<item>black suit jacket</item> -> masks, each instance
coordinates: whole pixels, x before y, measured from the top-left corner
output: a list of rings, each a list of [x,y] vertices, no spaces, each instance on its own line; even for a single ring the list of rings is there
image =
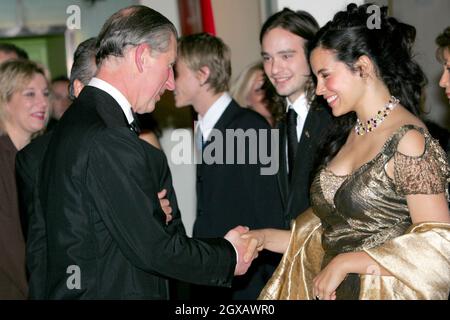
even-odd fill
[[[39,141],[43,149],[33,143],[18,154],[17,169],[23,181],[29,181],[26,198],[33,200],[28,207],[29,221],[27,256],[30,275],[30,298],[53,299],[168,299],[167,276],[195,283],[230,287],[236,262],[235,252],[232,245],[224,239],[196,240],[187,238],[181,221],[166,159],[163,153],[140,139],[129,129],[124,115],[119,105],[110,95],[98,89],[87,86],[48,137]],[[168,189],[168,197],[173,210],[173,220],[168,226],[165,222],[165,215],[160,206],[156,193],[164,188]],[[71,289],[67,282],[73,283],[73,265],[80,271],[81,288]],[[34,159],[40,159],[39,166],[29,165]]]
[[[236,102],[232,100],[214,127],[223,137],[223,147],[219,149],[223,154],[224,164],[216,163],[210,164],[204,163],[197,165],[197,218],[194,225],[194,237],[206,238],[222,236],[229,230],[237,225],[247,226],[252,229],[267,228],[283,228],[283,210],[280,195],[278,191],[276,173],[272,175],[261,175],[261,168],[269,166],[261,163],[258,157],[256,164],[249,164],[249,148],[258,146],[261,140],[258,133],[265,135],[268,143],[265,147],[270,151],[270,127],[265,119],[255,112],[240,107]],[[247,275],[238,278],[233,286],[233,297],[241,299],[256,299],[261,290],[273,271],[264,268],[268,261],[258,257]],[[250,140],[246,140],[244,149],[239,149],[236,142],[234,151],[233,164],[226,164],[226,159],[230,150],[226,150],[226,129],[241,130],[255,129],[256,137],[254,144],[250,144]],[[213,147],[214,137],[205,144],[204,152],[208,153],[208,148]],[[237,164],[238,157],[245,154],[246,164]]]
[[[281,121],[278,126],[280,133],[280,169],[277,176],[278,180],[279,190],[281,194],[285,216],[285,228],[290,228],[290,221],[294,219],[311,205],[309,195],[311,181],[317,154],[318,148],[332,121],[332,117],[328,109],[324,104],[323,99],[317,98],[311,105],[304,126],[301,137],[299,141],[295,158],[292,179],[290,184],[288,178],[286,147],[287,140],[286,121]]]

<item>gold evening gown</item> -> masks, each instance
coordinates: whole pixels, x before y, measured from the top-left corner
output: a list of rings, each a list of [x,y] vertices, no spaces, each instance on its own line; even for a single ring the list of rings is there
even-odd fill
[[[337,289],[337,299],[448,299],[450,284],[450,224],[442,223],[422,223],[412,226],[405,195],[418,194],[439,194],[445,192],[449,176],[449,168],[446,155],[439,145],[426,130],[412,125],[405,125],[398,129],[386,142],[377,156],[347,176],[338,176],[325,167],[320,169],[311,186],[311,208],[297,218],[292,225],[290,243],[279,266],[261,293],[259,299],[312,299],[312,279],[338,254],[348,252],[364,251],[393,275],[381,277],[375,268],[368,270],[366,275],[349,274]],[[415,129],[422,133],[425,139],[425,150],[421,156],[407,156],[397,151],[398,143],[407,131]],[[394,158],[394,179],[389,178],[385,170],[385,165]]]

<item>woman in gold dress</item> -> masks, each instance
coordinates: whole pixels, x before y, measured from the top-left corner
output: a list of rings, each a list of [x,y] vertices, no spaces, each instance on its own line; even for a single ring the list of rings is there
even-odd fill
[[[282,262],[260,295],[261,299],[447,299],[450,285],[450,218],[446,194],[449,169],[445,154],[436,140],[432,138],[418,116],[420,97],[426,79],[418,64],[413,60],[411,50],[415,37],[415,28],[387,16],[387,8],[381,8],[380,25],[369,26],[371,18],[367,10],[369,4],[358,7],[352,3],[322,28],[309,46],[311,68],[317,80],[316,94],[326,99],[335,117],[335,123],[319,156],[321,161],[311,187],[311,208],[297,217],[290,231],[267,229],[250,231],[245,237],[251,237],[258,248],[284,253]]]

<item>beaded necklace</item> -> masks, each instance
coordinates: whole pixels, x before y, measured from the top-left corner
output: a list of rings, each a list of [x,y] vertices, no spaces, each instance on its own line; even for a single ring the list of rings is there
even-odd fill
[[[399,101],[395,96],[391,96],[387,104],[384,106],[382,110],[378,111],[377,115],[367,120],[366,124],[362,123],[358,117],[356,124],[354,128],[356,133],[361,136],[372,131],[380,125],[386,118],[393,109],[398,105]]]

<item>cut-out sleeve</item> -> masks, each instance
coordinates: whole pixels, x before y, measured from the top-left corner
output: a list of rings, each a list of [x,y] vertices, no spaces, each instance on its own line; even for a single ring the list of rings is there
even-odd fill
[[[397,193],[402,195],[423,194],[437,194],[445,192],[448,196],[447,186],[448,184],[450,171],[446,154],[436,140],[427,134],[425,134],[425,148],[422,156],[409,156],[397,151],[394,156],[394,175]]]

